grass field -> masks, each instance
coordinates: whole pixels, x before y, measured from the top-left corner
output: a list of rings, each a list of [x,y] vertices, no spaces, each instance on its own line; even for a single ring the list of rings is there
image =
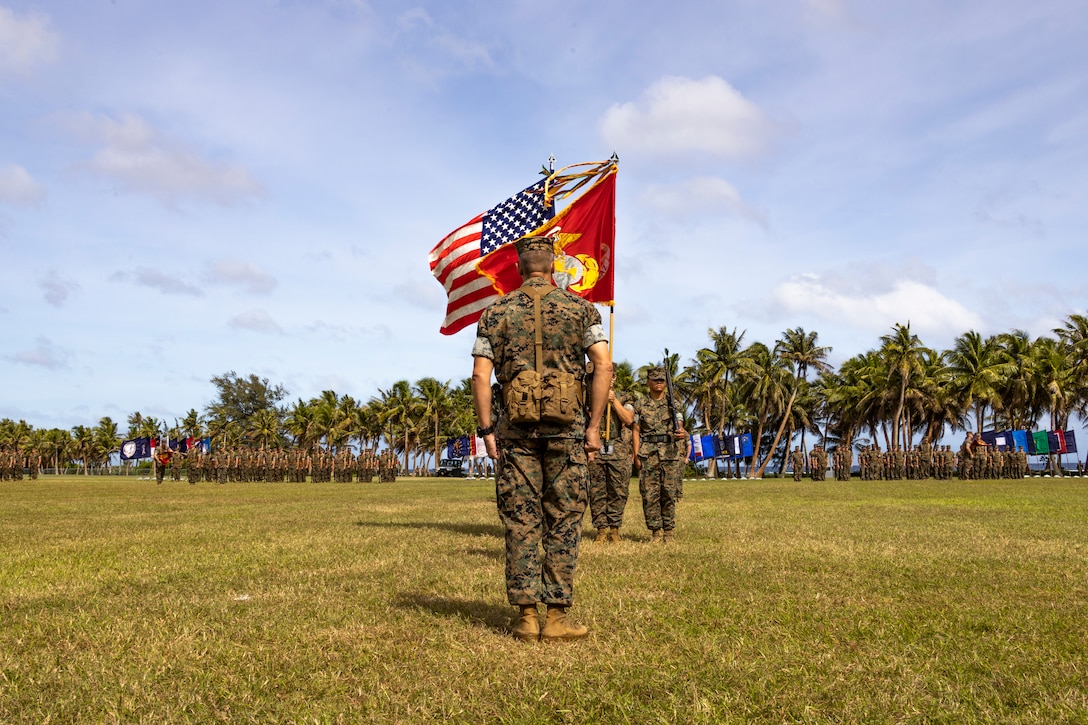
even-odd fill
[[[578,643],[524,645],[508,635],[516,611],[505,602],[501,534],[489,481],[415,479],[389,484],[164,484],[121,478],[51,478],[0,484],[0,722],[439,722],[492,723],[959,722],[1088,723],[1088,479],[1039,479],[1011,482],[687,482],[674,545],[649,546],[636,491],[627,507],[627,541],[612,545],[583,543],[573,614],[592,628],[590,639]]]

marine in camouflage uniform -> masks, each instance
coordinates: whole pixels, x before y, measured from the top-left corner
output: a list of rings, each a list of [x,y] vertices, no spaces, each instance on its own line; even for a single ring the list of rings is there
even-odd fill
[[[853,460],[853,452],[851,446],[848,442],[843,442],[837,446],[835,450],[836,470],[836,480],[843,481],[851,481]]]
[[[826,480],[826,472],[828,459],[826,450],[820,445],[815,445],[810,455],[810,473],[813,481],[822,481]]]
[[[170,465],[175,452],[168,447],[165,443],[160,442],[159,446],[156,447],[153,457],[153,463],[155,471],[156,483],[162,485],[166,472]]]
[[[681,492],[683,469],[687,459],[688,436],[679,417],[680,406],[674,402],[673,408],[677,411],[675,421],[670,421],[669,406],[665,384],[666,376],[664,368],[659,366],[651,369],[648,375],[650,394],[635,403],[635,454],[640,473],[640,489],[646,526],[651,532],[653,542],[672,542],[676,522],[675,511]]]
[[[179,449],[175,450],[169,464],[169,468],[172,481],[180,482],[181,478],[183,455]]]
[[[194,485],[200,480],[201,470],[201,447],[194,446],[189,448],[185,456],[185,464],[186,476],[190,485]]]
[[[519,607],[520,615],[512,633],[522,641],[578,639],[587,635],[588,629],[567,620],[566,610],[573,600],[573,586],[587,496],[589,455],[600,449],[599,428],[606,405],[612,370],[599,312],[590,303],[550,284],[555,257],[550,238],[530,237],[517,241],[518,267],[525,284],[518,290],[503,296],[483,311],[473,349],[472,391],[475,409],[488,456],[496,461],[496,503],[505,532],[505,576],[508,602]],[[559,393],[573,420],[566,423],[547,421],[514,423],[507,409],[495,418],[497,406],[491,384],[492,373],[505,393],[518,376],[538,369],[538,363],[543,372],[575,383]],[[589,421],[579,398],[588,354],[596,372],[590,392]],[[537,602],[547,604],[547,620],[541,629],[537,612]],[[541,334],[540,361],[534,337]],[[538,331],[535,308],[539,303],[541,325]]]
[[[30,480],[37,480],[42,464],[42,457],[38,449],[32,447],[27,456],[27,463],[28,473]]]
[[[799,446],[796,446],[792,452],[790,458],[793,479],[796,483],[802,480],[804,469],[804,463],[805,457]]]
[[[589,503],[592,522],[597,532],[596,541],[621,541],[620,531],[629,494],[629,486],[633,461],[633,438],[634,406],[630,396],[610,388],[607,411],[599,431],[602,443],[601,449],[589,464]],[[614,370],[611,384],[615,384]]]

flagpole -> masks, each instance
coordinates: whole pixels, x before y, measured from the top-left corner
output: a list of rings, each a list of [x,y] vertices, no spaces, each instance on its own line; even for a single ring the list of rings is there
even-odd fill
[[[614,356],[613,352],[614,342],[614,305],[610,305],[609,326],[609,343],[608,347],[610,368],[614,362]],[[612,417],[611,403],[607,401],[608,410],[607,410],[605,438],[606,442],[611,439],[611,432],[610,425]],[[610,397],[612,390],[612,381],[609,382],[610,390]]]

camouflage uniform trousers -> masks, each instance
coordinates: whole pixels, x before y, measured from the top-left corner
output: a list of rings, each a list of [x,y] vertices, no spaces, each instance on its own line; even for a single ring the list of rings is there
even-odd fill
[[[676,504],[681,495],[680,484],[683,472],[684,460],[662,460],[657,453],[642,458],[639,482],[645,521],[647,528],[652,531],[660,529],[671,532],[675,527],[675,516]]]
[[[628,500],[632,463],[630,446],[623,449],[617,446],[617,453],[606,456],[598,456],[589,465],[589,503],[593,525],[597,530],[604,527],[621,528],[625,508]]]
[[[538,602],[566,606],[573,602],[573,584],[582,530],[582,520],[587,504],[588,464],[582,440],[561,438],[501,440],[496,483],[496,497],[498,512],[505,529],[506,581],[508,602],[512,605],[530,605]]]

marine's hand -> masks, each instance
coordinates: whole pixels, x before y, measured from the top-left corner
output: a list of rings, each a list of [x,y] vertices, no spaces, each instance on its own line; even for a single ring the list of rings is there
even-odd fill
[[[488,457],[492,459],[497,459],[498,455],[496,438],[494,432],[483,437],[486,452]]]
[[[596,428],[591,429],[587,429],[585,434],[584,447],[588,455],[590,461],[594,460],[596,454],[601,448],[601,444],[599,432]]]

